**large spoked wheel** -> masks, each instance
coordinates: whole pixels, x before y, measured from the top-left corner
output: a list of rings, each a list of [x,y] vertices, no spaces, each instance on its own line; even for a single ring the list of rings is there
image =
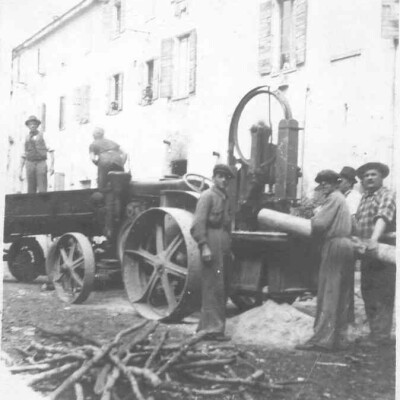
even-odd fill
[[[43,251],[37,240],[33,238],[22,238],[12,244],[8,253],[8,264],[9,270],[13,277],[21,282],[28,283],[33,282],[44,270],[44,264],[45,260]]]
[[[205,190],[209,188],[213,185],[213,181],[210,179],[204,176],[198,174],[190,173],[186,173],[182,178],[188,187],[192,189],[193,191],[201,193],[204,189]]]
[[[200,277],[201,262],[197,245],[190,234],[190,228],[193,216],[189,211],[173,208],[153,208],[141,214],[130,227],[123,244],[124,253],[122,265],[123,280],[128,297],[140,314],[149,319],[160,320],[167,322],[178,321],[199,309],[201,304]]]
[[[95,259],[90,241],[82,233],[66,233],[54,242],[50,249],[46,262],[46,268],[49,278],[54,284],[58,297],[62,300],[69,303],[81,303],[85,301],[89,295],[93,287],[95,274]]]

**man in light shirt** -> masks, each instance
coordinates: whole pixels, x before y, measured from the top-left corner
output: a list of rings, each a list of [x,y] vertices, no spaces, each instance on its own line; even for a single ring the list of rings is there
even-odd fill
[[[345,165],[340,173],[341,182],[340,183],[340,190],[346,198],[346,202],[349,208],[350,212],[352,216],[356,213],[361,199],[361,195],[359,191],[355,190],[354,187],[355,183],[357,183],[356,175],[356,171],[351,167]]]
[[[356,174],[356,170],[353,168],[348,166],[344,166],[341,171],[339,175],[341,180],[339,188],[345,197],[352,218],[354,218],[358,208],[361,198],[360,192],[354,189],[354,185],[357,183]],[[355,323],[354,297],[354,270],[351,276],[351,288],[350,303],[349,307],[348,320],[349,323]]]

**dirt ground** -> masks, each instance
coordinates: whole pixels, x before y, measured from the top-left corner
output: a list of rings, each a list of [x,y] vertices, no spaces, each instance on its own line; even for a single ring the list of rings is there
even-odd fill
[[[263,394],[259,399],[296,400],[338,399],[343,400],[395,400],[395,344],[377,349],[364,349],[355,343],[349,350],[333,354],[329,353],[305,352],[294,350],[268,349],[248,343],[237,345],[240,349],[249,351],[253,361],[272,381],[283,380],[298,381],[298,384],[291,385],[289,391]],[[117,332],[131,325],[140,319],[129,303],[122,288],[117,287],[92,293],[88,300],[83,305],[67,305],[58,300],[54,292],[43,292],[39,290],[44,278],[40,278],[32,284],[21,284],[6,274],[3,285],[2,350],[17,362],[20,354],[14,348],[27,346],[35,337],[35,328],[38,324],[56,327],[63,327],[67,324],[80,327],[85,335],[100,340],[108,340],[113,338]],[[184,336],[191,334],[195,321],[189,324],[173,325],[168,327],[175,335]],[[312,380],[313,384],[301,384],[302,379]],[[233,317],[237,311],[231,307],[228,314]],[[240,395],[233,395],[224,399],[240,399]]]

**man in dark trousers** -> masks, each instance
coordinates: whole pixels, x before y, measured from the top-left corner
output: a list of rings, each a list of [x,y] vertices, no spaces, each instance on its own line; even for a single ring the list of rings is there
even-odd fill
[[[197,205],[191,230],[191,234],[198,244],[201,256],[202,264],[202,301],[200,321],[197,330],[207,332],[205,340],[230,340],[224,335],[225,327],[225,311],[227,295],[227,277],[232,259],[230,246],[231,242],[230,234],[231,226],[231,220],[227,190],[230,179],[234,176],[229,166],[222,164],[216,164],[213,170],[213,178],[214,186],[201,193]]]
[[[94,140],[89,149],[91,160],[98,168],[98,188],[106,188],[108,181],[108,173],[112,171],[124,171],[124,165],[127,159],[127,155],[120,147],[117,143],[104,137],[104,128],[96,127],[93,132],[93,136]]]
[[[24,148],[24,152],[21,160],[19,177],[22,182],[23,178],[23,169],[25,165],[26,167],[27,189],[28,193],[47,192],[47,155],[49,152],[50,158],[50,163],[49,174],[53,176],[54,170],[54,151],[47,147],[42,133],[38,129],[41,123],[41,121],[34,116],[30,116],[26,121],[25,124],[29,129],[29,133],[25,140]]]
[[[389,174],[389,169],[387,165],[377,162],[369,162],[358,168],[357,174],[361,181],[364,191],[355,217],[356,233],[363,239],[368,239],[367,251],[375,251],[378,242],[386,232],[395,231],[396,200],[393,192],[383,186],[383,181]],[[392,328],[395,293],[396,275],[396,267],[371,258],[366,258],[361,261],[361,289],[370,328],[369,338],[362,343],[370,348],[389,343]]]

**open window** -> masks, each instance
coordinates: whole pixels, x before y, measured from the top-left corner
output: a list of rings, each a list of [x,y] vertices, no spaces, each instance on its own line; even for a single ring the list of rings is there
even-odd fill
[[[123,88],[123,73],[118,73],[111,76],[108,80],[107,106],[107,114],[116,114],[122,110]]]
[[[161,46],[160,73],[160,97],[165,97],[175,99],[185,98],[195,94],[196,86],[197,52],[197,39],[196,30],[172,38],[164,39]]]

